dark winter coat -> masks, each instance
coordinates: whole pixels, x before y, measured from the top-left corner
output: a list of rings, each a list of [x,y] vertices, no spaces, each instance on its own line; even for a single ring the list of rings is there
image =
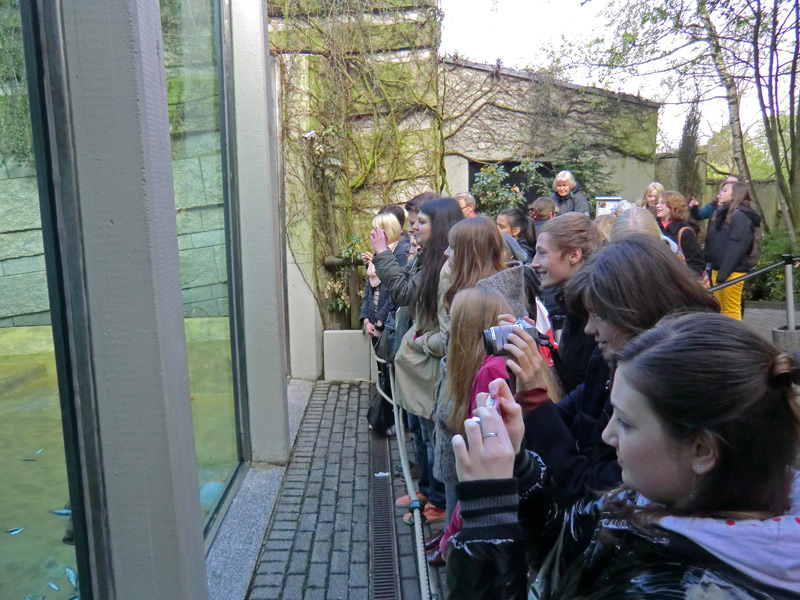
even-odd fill
[[[553,192],[551,197],[557,206],[558,214],[562,215],[568,212],[577,212],[590,215],[590,210],[588,201],[581,189],[579,182],[574,189],[565,197],[559,196],[557,192]]]
[[[616,451],[602,441],[601,435],[610,418],[612,411],[610,403],[610,368],[598,349],[591,357],[584,382],[557,403],[547,402],[540,405],[525,417],[525,447],[540,456],[548,466],[558,490],[556,500],[563,505],[571,504],[584,497],[593,497],[596,492],[615,488],[621,483],[621,472],[616,459]]]
[[[570,393],[585,380],[590,358],[596,347],[596,342],[592,337],[585,334],[586,319],[570,313],[565,315],[564,324],[561,335],[558,352],[563,364],[563,369],[557,369],[562,385],[564,393]]]
[[[695,231],[690,224],[685,221],[670,221],[666,227],[662,223],[660,219],[656,219],[663,234],[679,245],[679,248],[684,255],[687,266],[697,275],[701,275],[706,267],[706,263],[704,253],[698,242]],[[683,229],[683,233],[680,236],[680,243],[679,240],[679,234]]]
[[[382,280],[379,286],[379,293],[377,307],[373,301],[373,289],[369,282],[369,278],[367,278],[359,319],[360,320],[367,318],[374,324],[380,322],[386,324],[390,314],[395,311],[397,306],[392,297],[389,289]],[[400,267],[405,267],[408,261],[408,254],[409,244],[400,242],[391,253]]]
[[[449,540],[447,556],[447,581],[451,599],[525,600],[528,596],[526,552],[538,574],[535,588],[541,600],[632,600],[636,599],[661,600],[711,599],[718,600],[780,600],[799,597],[797,543],[800,530],[790,516],[782,518],[786,523],[735,521],[667,517],[643,530],[611,510],[606,499],[580,501],[566,508],[554,502],[554,486],[545,463],[536,454],[523,451],[515,458],[514,479],[463,482],[456,485],[464,528]],[[621,500],[630,505],[648,503],[642,497],[630,492]],[[713,544],[705,545],[712,537],[725,560],[712,553]]]
[[[751,268],[748,262],[748,255],[753,246],[755,228],[761,224],[761,219],[749,206],[742,204],[732,215],[728,215],[729,205],[725,204],[718,208],[714,216],[714,220],[708,228],[705,252],[707,262],[711,264],[713,270],[718,271],[716,283],[725,282],[733,272],[747,273]]]

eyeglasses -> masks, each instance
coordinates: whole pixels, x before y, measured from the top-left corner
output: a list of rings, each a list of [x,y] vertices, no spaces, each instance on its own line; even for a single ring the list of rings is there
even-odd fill
[[[660,205],[665,206],[667,205],[667,202],[662,200],[658,200],[656,203],[656,205]]]

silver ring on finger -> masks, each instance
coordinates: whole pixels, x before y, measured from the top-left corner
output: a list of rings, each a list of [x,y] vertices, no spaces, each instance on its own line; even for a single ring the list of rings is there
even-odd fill
[[[483,438],[495,437],[499,436],[497,432],[489,432],[485,434],[484,433]]]

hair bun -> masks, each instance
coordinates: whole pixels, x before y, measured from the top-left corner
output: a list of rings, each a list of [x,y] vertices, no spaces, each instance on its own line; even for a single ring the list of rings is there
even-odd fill
[[[781,352],[772,360],[769,376],[769,384],[779,386],[800,385],[800,367],[797,366],[800,364],[800,352],[795,352],[791,354],[785,352]]]

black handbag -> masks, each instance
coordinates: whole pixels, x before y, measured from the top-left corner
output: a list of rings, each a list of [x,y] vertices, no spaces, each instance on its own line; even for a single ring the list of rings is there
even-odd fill
[[[385,435],[388,429],[395,424],[393,407],[391,403],[386,400],[376,388],[371,398],[367,414],[367,418],[371,428],[381,434]]]

